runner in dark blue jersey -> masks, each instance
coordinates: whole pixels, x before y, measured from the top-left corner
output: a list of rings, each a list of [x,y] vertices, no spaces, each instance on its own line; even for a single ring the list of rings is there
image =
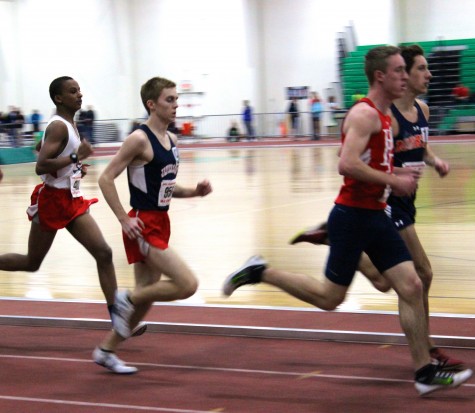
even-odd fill
[[[142,319],[155,301],[171,301],[188,298],[196,292],[198,285],[198,280],[189,267],[175,251],[169,247],[170,225],[168,210],[172,197],[178,198],[199,197],[208,195],[212,190],[210,183],[206,180],[201,181],[193,188],[187,188],[177,185],[176,180],[179,163],[179,155],[176,136],[167,131],[169,124],[175,121],[178,97],[175,83],[164,78],[154,77],[145,83],[141,89],[141,99],[149,115],[146,122],[128,136],[117,153],[99,178],[99,185],[106,200],[122,226],[123,238],[128,262],[134,265],[136,288],[132,291],[121,291],[116,294],[115,306],[117,310],[114,317],[114,329],[94,351],[93,358],[96,363],[103,366],[116,373],[129,374],[138,371],[135,367],[127,366],[113,354],[120,343],[127,338]],[[131,210],[127,213],[120,201],[114,180],[127,168]],[[162,274],[168,278],[162,280]]]

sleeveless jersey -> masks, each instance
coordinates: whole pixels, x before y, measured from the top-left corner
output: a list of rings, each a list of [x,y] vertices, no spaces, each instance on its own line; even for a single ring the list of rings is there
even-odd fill
[[[399,131],[398,135],[394,137],[394,166],[399,167],[408,162],[419,162],[423,161],[426,148],[428,143],[429,127],[428,122],[419,104],[415,100],[414,104],[417,110],[417,118],[416,122],[410,122],[404,117],[394,104],[390,108],[399,126]],[[388,212],[398,228],[402,225],[406,225],[415,222],[416,210],[415,203],[416,197],[416,193],[411,195],[402,197],[391,194],[388,199]]]
[[[79,161],[78,164],[71,164],[54,172],[53,174],[47,174],[41,175],[42,181],[47,185],[55,188],[59,188],[63,189],[70,188],[71,184],[70,178],[74,174],[81,168],[81,164]],[[80,138],[76,130],[72,124],[60,116],[58,115],[53,115],[46,126],[45,131],[52,122],[57,121],[61,121],[67,126],[68,132],[68,141],[64,149],[58,156],[69,156],[71,153],[76,152],[80,144]],[[46,136],[46,132],[42,139],[42,145]]]
[[[128,182],[130,193],[130,204],[132,208],[139,210],[151,210],[168,211],[170,202],[172,197],[179,165],[179,158],[178,149],[175,145],[170,137],[171,149],[167,151],[160,143],[158,139],[146,125],[143,124],[138,127],[145,132],[152,146],[154,156],[150,162],[144,165],[138,166],[129,165],[127,169]]]
[[[407,120],[396,107],[393,103],[391,110],[395,119],[397,120],[399,127],[399,132],[397,136],[394,136],[394,167],[400,167],[407,162],[418,162],[423,161],[426,147],[428,142],[429,128],[428,122],[419,104],[415,101],[414,103],[417,110],[417,119],[414,123]]]
[[[371,136],[363,153],[360,158],[364,162],[372,168],[390,174],[393,170],[393,142],[391,126],[391,119],[389,115],[385,115],[377,109],[372,101],[367,98],[363,98],[355,104],[365,103],[377,110],[381,124],[381,130]],[[359,181],[345,175],[344,181],[339,194],[334,203],[353,207],[376,210],[384,209],[386,206],[386,200],[390,192],[390,188],[384,185]],[[344,145],[345,135],[342,131],[342,143]]]

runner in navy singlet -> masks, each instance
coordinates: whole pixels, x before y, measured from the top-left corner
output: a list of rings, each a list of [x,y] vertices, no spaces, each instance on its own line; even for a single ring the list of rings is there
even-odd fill
[[[168,210],[172,198],[204,197],[213,191],[210,184],[207,180],[200,181],[194,188],[186,188],[176,184],[179,162],[176,136],[167,131],[169,124],[175,121],[178,97],[175,82],[155,76],[141,87],[141,98],[149,116],[146,122],[128,136],[117,153],[99,178],[99,185],[106,200],[122,226],[124,245],[129,263],[134,265],[136,288],[132,291],[119,291],[116,296],[116,313],[114,317],[114,328],[93,352],[93,360],[98,364],[118,374],[129,374],[138,371],[135,367],[125,365],[115,354],[118,345],[127,338],[142,319],[155,301],[171,301],[188,298],[196,292],[198,285],[198,280],[186,263],[168,244],[170,236],[170,225]],[[127,167],[131,210],[127,213],[120,201],[114,181]],[[163,273],[168,279],[161,279]]]
[[[421,102],[419,103],[415,98],[412,107],[409,111],[404,111],[411,117],[415,117],[415,121],[408,120],[399,110],[397,105],[402,103],[394,103],[391,107],[391,111],[393,118],[393,128],[398,128],[398,133],[393,137],[394,141],[394,167],[418,167],[423,168],[425,164],[426,152],[428,145],[429,126],[427,117],[420,105],[428,106]],[[388,212],[397,229],[401,229],[406,227],[415,223],[416,210],[415,205],[416,193],[408,197],[399,197],[392,195],[388,198]],[[427,69],[428,74],[426,75],[430,80],[430,73]]]

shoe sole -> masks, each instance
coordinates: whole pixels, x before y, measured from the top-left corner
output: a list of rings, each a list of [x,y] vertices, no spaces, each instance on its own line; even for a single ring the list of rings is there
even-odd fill
[[[136,373],[138,370],[137,368],[129,366],[126,366],[131,369],[133,369],[131,371],[123,372],[121,372],[115,371],[108,366],[107,365],[103,360],[102,362],[102,358],[95,354],[99,354],[95,349],[92,355],[92,359],[94,363],[104,368],[110,372],[114,374],[124,375],[128,375]]]
[[[448,390],[457,388],[467,381],[472,377],[473,373],[472,369],[467,369],[466,372],[465,377],[462,378],[457,384],[447,385],[429,385],[421,383],[415,383],[415,387],[417,391],[418,391],[420,396],[425,396],[439,390]],[[433,387],[424,392],[424,387],[428,386],[426,387]]]
[[[259,257],[254,260],[259,261],[252,264],[248,262],[252,260],[252,258],[248,260],[245,264],[235,271],[229,275],[228,275],[223,284],[222,290],[223,296],[227,297],[231,296],[233,292],[243,284],[233,285],[231,280],[242,271],[251,266],[267,265],[266,261]]]
[[[463,362],[458,364],[448,365],[444,365],[442,368],[443,371],[448,370],[452,371],[456,370],[461,371],[465,369]]]
[[[132,329],[131,337],[137,337],[143,335],[146,331],[148,327],[148,325],[147,324],[143,324],[137,327],[133,330]]]
[[[94,360],[94,363],[104,368],[110,372],[114,374],[125,375],[129,375],[134,374],[138,372],[138,369],[132,370],[134,371],[122,372],[118,372],[111,369],[104,364],[100,362]]]
[[[239,270],[229,275],[226,279],[223,285],[222,291],[224,296],[227,297],[231,296],[236,289],[241,285],[236,285],[236,286],[232,283],[232,279],[241,271],[244,269],[240,268]]]

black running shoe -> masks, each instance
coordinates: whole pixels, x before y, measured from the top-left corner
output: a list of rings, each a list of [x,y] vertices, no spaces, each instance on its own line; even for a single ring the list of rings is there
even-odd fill
[[[419,394],[422,396],[441,389],[448,388],[456,388],[469,379],[473,373],[471,369],[459,370],[444,370],[443,366],[439,365],[434,367],[433,373],[421,380],[416,378],[415,387]]]
[[[226,279],[223,285],[223,294],[226,296],[230,296],[235,290],[243,285],[250,284],[256,284],[262,281],[261,280],[262,272],[266,269],[267,263],[262,257],[258,256],[253,256],[247,260],[244,265],[234,272],[229,275]]]

